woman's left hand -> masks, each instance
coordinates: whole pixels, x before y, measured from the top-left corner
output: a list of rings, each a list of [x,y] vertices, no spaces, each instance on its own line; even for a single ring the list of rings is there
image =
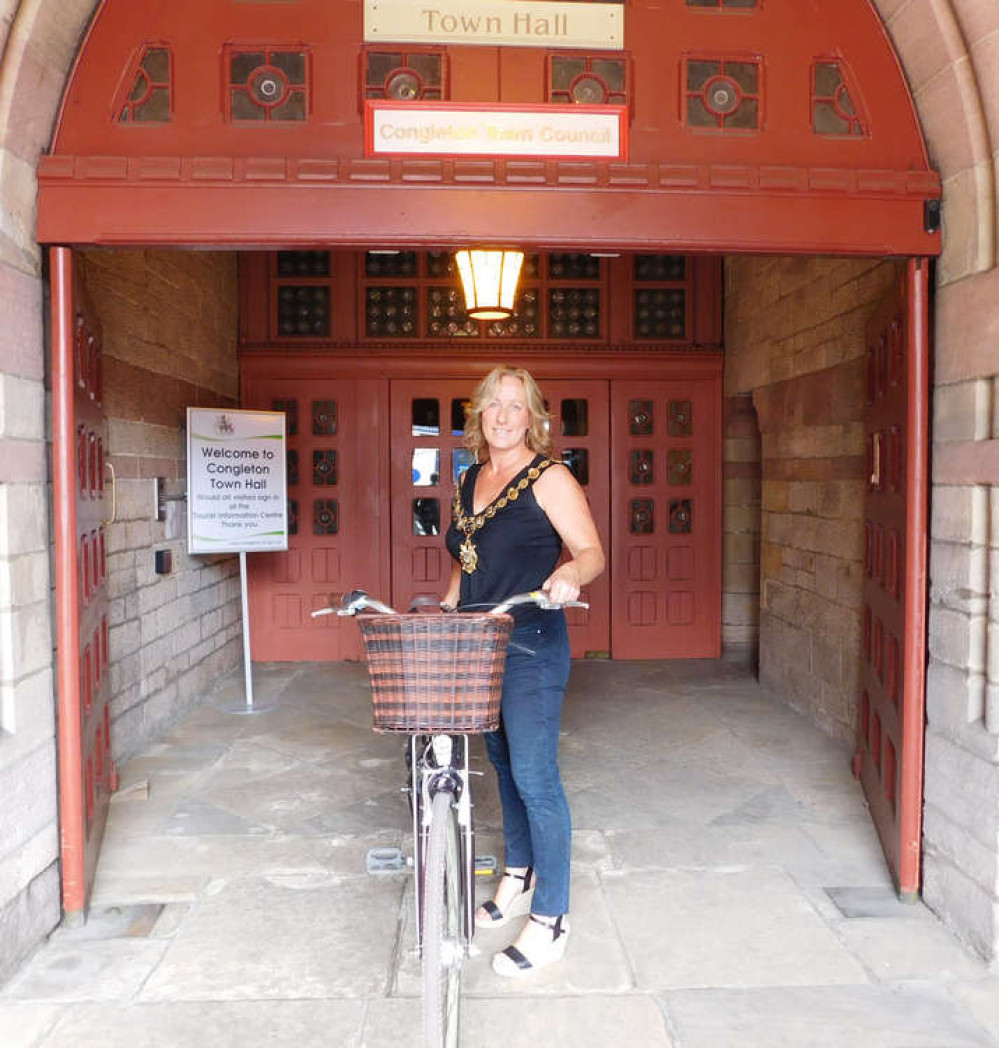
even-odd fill
[[[558,567],[542,585],[542,589],[552,601],[561,604],[577,600],[580,593],[580,587],[577,573],[573,564],[569,562]]]

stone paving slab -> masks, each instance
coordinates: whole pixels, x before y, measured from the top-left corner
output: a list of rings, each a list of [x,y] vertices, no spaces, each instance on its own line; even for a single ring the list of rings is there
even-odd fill
[[[964,983],[955,983],[948,986],[948,993],[964,1010],[969,1015],[989,1032],[996,1044],[999,1045],[999,976],[993,974],[986,978]]]
[[[300,1048],[345,1048],[359,1043],[365,1007],[362,1000],[319,1000],[315,1001],[176,1002],[157,1004],[134,1003],[126,1008],[115,1008],[97,1004],[73,1006],[64,1013],[44,1043],[49,1048],[176,1048],[183,1046],[208,1046],[212,1048],[272,1048],[279,1045]]]
[[[834,922],[833,927],[840,939],[876,979],[887,982],[924,980],[942,983],[983,977],[988,973],[984,961],[973,957],[924,907],[918,907],[925,920],[907,920],[896,918],[868,918],[846,919]]]
[[[933,985],[908,985],[894,986],[828,986],[686,991],[666,994],[664,1002],[680,1044],[686,1048],[845,1048],[994,1048],[995,1043],[982,1027],[958,1008],[952,998]]]
[[[790,878],[780,870],[747,868],[725,872],[714,870],[673,870],[605,874],[604,883],[614,920],[619,928],[641,989],[861,983],[869,981],[865,971],[795,888]]]
[[[499,999],[473,997],[462,1002],[461,1044],[474,1048],[638,1048],[673,1048],[660,1004],[650,995],[625,994],[610,996],[522,996]],[[366,1048],[423,1048],[421,1029],[422,1017],[419,1000],[384,999],[369,1002],[362,1044]]]
[[[0,1044],[7,1048],[34,1048],[52,1029],[67,1006],[61,1005],[0,1001]]]
[[[308,872],[226,882],[217,893],[203,899],[139,994],[142,1001],[292,999],[358,996],[388,991],[402,889],[393,882],[370,879],[341,879],[331,875]]]
[[[778,703],[745,672],[723,663],[577,663],[573,668],[559,755],[574,817],[572,937],[564,963],[519,981],[502,980],[489,969],[491,954],[515,938],[521,922],[480,934],[464,979],[464,1048],[764,1048],[955,1048],[999,1046],[999,981],[924,908],[899,905],[845,748]],[[420,977],[413,949],[411,871],[375,878],[364,873],[367,849],[390,844],[411,852],[410,815],[402,794],[404,740],[373,734],[366,672],[361,665],[255,667],[256,691],[272,705],[268,712],[239,717],[216,707],[242,695],[241,674],[226,679],[207,703],[122,771],[123,782],[148,784],[113,801],[93,897],[95,908],[163,907],[155,923],[104,921],[98,931],[60,929],[0,992],[0,1048],[115,1048],[283,1045],[388,1048],[421,1046]],[[501,810],[481,739],[472,742],[478,850],[502,858]],[[496,879],[479,879],[480,897],[491,896]]]
[[[75,942],[53,937],[4,988],[4,996],[9,999],[45,1001],[129,1000],[135,996],[167,950],[167,942],[128,939]]]

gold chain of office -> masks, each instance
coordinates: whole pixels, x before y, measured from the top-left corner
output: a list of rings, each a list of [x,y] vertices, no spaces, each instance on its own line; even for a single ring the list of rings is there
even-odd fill
[[[478,515],[466,515],[461,504],[461,485],[455,487],[453,515],[455,526],[464,533],[465,537],[459,548],[459,557],[462,571],[468,574],[474,573],[478,565],[478,553],[471,537],[508,504],[518,499],[521,492],[525,490],[538,479],[543,471],[555,464],[554,460],[545,458],[535,466],[530,467],[525,475],[517,483],[510,486],[502,497],[492,503]]]

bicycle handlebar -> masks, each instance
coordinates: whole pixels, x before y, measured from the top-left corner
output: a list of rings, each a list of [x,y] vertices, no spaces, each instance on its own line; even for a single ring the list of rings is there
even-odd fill
[[[399,614],[393,608],[371,597],[364,590],[354,590],[340,597],[340,606],[336,607],[331,603],[329,607],[312,611],[311,618],[332,614],[342,616],[353,616],[366,609],[370,609],[384,614]],[[492,608],[489,613],[495,615],[505,614],[510,608],[521,604],[532,603],[544,610],[556,610],[563,607],[575,607],[588,608],[589,604],[581,601],[555,602],[540,589],[530,592],[513,595]]]
[[[385,614],[397,614],[395,609],[371,597],[365,591],[357,589],[345,594],[340,597],[340,607],[335,607],[332,603],[329,607],[313,611],[310,616],[314,618],[324,615],[335,614],[342,616],[353,616],[367,608]]]
[[[494,607],[489,613],[496,615],[503,614],[510,608],[520,604],[533,603],[543,610],[557,610],[564,607],[575,607],[588,608],[590,604],[580,601],[573,601],[561,602],[553,601],[544,591],[536,590],[525,593],[513,595]]]

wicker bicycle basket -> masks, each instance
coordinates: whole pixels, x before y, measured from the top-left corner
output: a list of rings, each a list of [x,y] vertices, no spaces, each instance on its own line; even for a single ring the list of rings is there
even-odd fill
[[[500,705],[507,647],[514,623],[510,615],[470,614],[433,614],[361,615],[357,619],[366,653],[373,695],[374,726],[376,731],[408,733],[476,733],[496,730],[499,725]]]

